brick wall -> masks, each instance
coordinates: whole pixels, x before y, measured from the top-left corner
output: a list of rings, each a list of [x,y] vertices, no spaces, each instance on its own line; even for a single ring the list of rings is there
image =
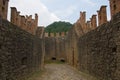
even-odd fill
[[[43,55],[44,49],[42,44],[43,40],[36,37],[30,34],[25,31],[24,31],[18,27],[7,21],[3,20],[0,17],[0,80],[23,80],[33,73],[34,72],[40,70],[43,66]]]

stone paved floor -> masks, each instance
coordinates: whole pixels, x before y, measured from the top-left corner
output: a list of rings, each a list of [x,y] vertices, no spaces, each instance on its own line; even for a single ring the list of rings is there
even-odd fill
[[[45,68],[45,72],[40,76],[42,77],[35,79],[38,80],[86,80],[88,79],[83,79],[80,75],[78,71],[75,69],[66,64],[46,64]]]

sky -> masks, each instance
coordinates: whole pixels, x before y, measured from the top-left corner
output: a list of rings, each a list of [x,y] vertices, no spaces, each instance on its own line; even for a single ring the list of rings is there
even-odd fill
[[[8,18],[10,21],[10,7],[16,7],[18,11],[22,12],[19,14],[24,15],[33,15],[33,19],[34,18],[34,14],[37,13],[39,17],[39,21],[38,21],[39,26],[46,26],[54,22],[55,21],[65,21],[69,22],[73,24],[74,23],[79,19],[80,11],[86,11],[86,16],[88,21],[89,20],[93,14],[97,14],[97,12],[95,11],[99,10],[101,5],[107,5],[107,7],[108,21],[110,18],[109,1],[110,0],[10,0],[9,5]]]

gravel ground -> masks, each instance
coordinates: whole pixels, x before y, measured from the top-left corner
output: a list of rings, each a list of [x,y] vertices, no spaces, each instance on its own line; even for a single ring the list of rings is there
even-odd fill
[[[82,78],[79,72],[80,71],[78,71],[70,66],[66,64],[46,64],[45,66],[45,70],[43,74],[39,77],[36,79],[34,80],[89,80],[87,79]]]

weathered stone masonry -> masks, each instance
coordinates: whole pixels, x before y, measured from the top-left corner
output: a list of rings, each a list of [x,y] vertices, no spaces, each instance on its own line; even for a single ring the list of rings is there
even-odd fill
[[[34,72],[39,70],[43,67],[42,63],[43,59],[43,55],[44,49],[42,43],[44,41],[39,38],[37,38],[37,37],[30,34],[16,26],[11,23],[0,18],[0,80],[23,80],[29,76]]]
[[[85,72],[94,76],[101,80],[119,80],[120,78],[120,13],[113,17],[113,20],[107,23],[100,26],[96,29],[95,30],[91,31],[84,35],[79,38],[78,48],[79,52],[79,70]]]
[[[66,62],[66,58],[65,47],[65,37],[45,37],[45,60],[48,61],[53,59],[54,58],[57,60],[65,60]]]
[[[8,6],[9,0],[0,0],[0,17],[1,17],[6,20],[7,20],[8,8]]]

